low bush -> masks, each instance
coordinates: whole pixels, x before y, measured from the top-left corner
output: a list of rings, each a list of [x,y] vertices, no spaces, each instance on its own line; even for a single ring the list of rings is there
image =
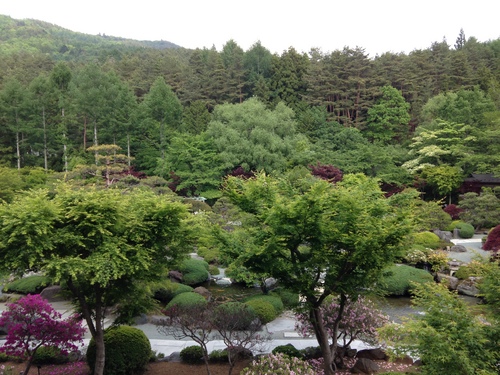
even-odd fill
[[[434,233],[426,231],[425,232],[421,232],[413,234],[414,244],[423,246],[426,248],[434,249],[438,249],[440,247],[441,241],[439,237]]]
[[[306,362],[295,357],[290,357],[279,353],[259,357],[257,360],[253,361],[251,365],[243,370],[240,375],[257,375],[255,374],[264,375],[270,374],[277,375],[287,375],[291,374],[300,375],[315,375],[316,371]]]
[[[40,346],[37,350],[34,356],[33,363],[35,365],[43,366],[47,365],[56,364],[63,364],[69,362],[69,358],[67,354],[63,354],[59,348],[54,346]]]
[[[405,265],[394,265],[385,271],[380,282],[380,287],[387,295],[394,296],[401,296],[411,294],[412,283],[418,283],[433,282],[433,276],[428,272],[424,270]]]
[[[500,225],[499,225],[490,230],[488,234],[485,242],[482,247],[485,250],[497,251],[500,250]]]
[[[193,291],[193,287],[183,284],[172,282],[170,280],[166,280],[162,282],[155,285],[152,289],[153,294],[154,298],[161,302],[166,304],[172,300],[176,296],[182,293],[191,292]]]
[[[202,260],[194,259],[188,259],[183,261],[181,265],[179,270],[183,273],[183,279],[185,284],[190,285],[195,285],[200,284],[206,281],[209,277],[209,271],[208,273],[209,266],[207,262]]]
[[[214,311],[215,322],[217,323],[219,319],[223,319],[226,317],[240,317],[233,319],[231,323],[234,329],[242,331],[248,329],[255,320],[259,318],[257,314],[254,309],[250,306],[244,303],[240,302],[226,302],[216,307]]]
[[[288,309],[292,309],[298,306],[300,302],[299,294],[297,293],[292,292],[286,289],[280,288],[277,289],[272,292],[276,294],[280,297],[283,304],[284,308]]]
[[[204,297],[197,293],[191,292],[183,293],[176,295],[166,306],[166,310],[176,305],[180,308],[190,308],[194,306],[199,305],[203,306],[207,304],[207,302]]]
[[[188,346],[181,350],[180,355],[181,360],[184,362],[192,364],[196,364],[203,363],[203,351],[201,347],[197,345],[192,345],[194,346]]]
[[[445,229],[446,231],[453,232],[456,227],[457,229],[457,225],[458,225],[465,222],[462,221],[460,220],[453,220]]]
[[[276,315],[278,315],[282,313],[284,309],[284,305],[279,295],[275,294],[271,294],[265,295],[261,294],[257,294],[249,297],[246,300],[246,302],[254,300],[264,301],[270,303],[273,307],[275,311]]]
[[[4,290],[9,293],[34,294],[38,294],[49,284],[49,280],[46,276],[34,275],[35,276],[30,276],[16,280],[10,283],[5,286]]]
[[[151,347],[150,342],[144,332],[139,329],[128,326],[115,326],[106,329],[104,334],[105,350],[105,366],[104,373],[107,375],[130,375],[142,373],[145,369],[145,367],[149,360],[151,353]],[[91,338],[87,351],[87,363],[91,369],[95,367],[96,353],[95,341]]]
[[[220,273],[220,271],[218,267],[214,265],[210,265],[209,268],[209,274],[212,275],[219,275]]]
[[[218,350],[213,350],[209,355],[209,361],[213,363],[226,363],[229,361],[227,348],[222,350],[220,349]]]
[[[456,228],[459,230],[458,233],[461,238],[466,239],[471,238],[473,237],[475,232],[474,227],[470,224],[462,222],[458,224],[457,224]]]
[[[281,345],[276,347],[272,350],[272,354],[276,354],[280,353],[286,355],[290,357],[295,357],[301,359],[303,359],[303,355],[301,351],[297,349],[291,344],[286,344],[288,345]]]
[[[272,321],[277,318],[277,314],[275,309],[271,303],[265,300],[259,299],[252,299],[244,303],[253,309],[257,315],[259,319],[262,324],[266,324]]]

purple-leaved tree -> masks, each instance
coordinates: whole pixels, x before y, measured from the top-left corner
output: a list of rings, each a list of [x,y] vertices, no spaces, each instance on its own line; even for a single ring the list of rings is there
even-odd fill
[[[352,299],[348,297],[345,303],[343,313],[336,331],[335,326],[338,321],[338,317],[341,306],[338,298],[327,304],[321,306],[323,320],[323,324],[330,338],[334,339],[333,335],[336,333],[336,340],[342,346],[338,348],[337,367],[342,369],[343,365],[343,359],[349,347],[353,341],[359,339],[371,344],[376,343],[377,337],[377,329],[388,323],[389,318],[374,306],[373,302],[361,296],[356,299]],[[303,336],[308,336],[314,333],[308,314],[301,313],[297,314],[296,331]]]
[[[26,361],[26,367],[23,373],[28,374],[36,352],[42,346],[54,346],[59,348],[63,354],[77,349],[82,342],[85,330],[82,326],[81,321],[76,315],[63,320],[60,315],[44,298],[38,295],[28,295],[20,299],[16,302],[7,305],[7,310],[3,311],[0,317],[0,326],[6,327],[7,333],[6,342],[0,349],[2,352]]]

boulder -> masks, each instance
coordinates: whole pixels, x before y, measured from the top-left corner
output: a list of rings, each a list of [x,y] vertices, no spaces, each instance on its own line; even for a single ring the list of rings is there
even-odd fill
[[[453,252],[467,252],[467,248],[465,246],[461,245],[453,245],[455,246],[451,246],[450,251]]]
[[[212,293],[207,289],[205,287],[199,286],[194,289],[193,292],[197,293],[204,297],[205,299],[206,300],[210,302],[212,298]]]
[[[385,360],[389,359],[385,351],[380,348],[375,348],[371,349],[365,349],[358,351],[356,357],[359,358],[364,358],[372,360]]]
[[[453,234],[449,231],[434,230],[433,232],[438,236],[441,240],[449,242],[453,239]]]
[[[456,277],[440,273],[437,273],[437,274],[436,278],[439,283],[444,282],[450,290],[456,290],[458,286],[460,280]]]
[[[219,278],[221,279],[218,279],[214,282],[218,285],[223,286],[231,285],[232,283],[232,281],[228,278]]]
[[[174,352],[167,356],[166,359],[169,362],[181,362],[180,352]]]
[[[175,282],[181,283],[183,279],[183,275],[182,273],[178,271],[172,270],[173,271],[169,271],[168,276],[170,280],[170,281]]]
[[[277,285],[277,281],[276,279],[271,277],[272,278],[268,278],[264,280],[265,287],[268,291],[274,289]]]
[[[458,293],[463,295],[475,297],[479,296],[480,292],[477,286],[477,278],[473,277],[469,277],[468,279],[464,280],[458,284],[457,289]]]
[[[414,363],[414,362],[411,356],[405,355],[405,356],[398,358],[394,359],[394,361],[393,362],[398,364],[413,365]]]
[[[351,373],[362,374],[374,374],[378,372],[380,368],[379,367],[373,360],[366,358],[359,358],[351,369]]]
[[[58,285],[54,285],[44,288],[40,294],[40,296],[50,302],[63,301],[64,299],[61,293],[62,288]]]

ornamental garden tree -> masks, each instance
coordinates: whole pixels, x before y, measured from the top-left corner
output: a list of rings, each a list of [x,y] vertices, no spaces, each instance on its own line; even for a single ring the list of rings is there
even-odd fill
[[[277,279],[283,287],[302,296],[304,300],[304,309],[322,352],[325,365],[325,374],[333,375],[338,341],[329,342],[329,337],[337,337],[340,323],[345,313],[348,296],[357,295],[370,286],[379,278],[384,268],[391,264],[400,253],[407,235],[411,233],[412,223],[411,208],[418,197],[413,190],[385,198],[376,181],[363,175],[345,175],[342,181],[335,184],[306,175],[293,178],[273,178],[262,173],[251,179],[229,178],[226,183],[226,194],[242,210],[253,216],[253,225],[247,225],[247,247],[240,247],[240,254],[231,254],[241,264],[253,272],[268,275]],[[340,299],[339,313],[332,325],[331,335],[324,324],[322,304],[329,295],[338,295]]]
[[[186,206],[143,190],[121,191],[117,189],[98,190],[91,188],[77,190],[63,184],[51,195],[45,190],[31,191],[20,195],[10,204],[0,205],[0,255],[3,260],[3,266],[11,270],[42,269],[53,283],[63,282],[70,292],[78,311],[85,320],[96,345],[95,375],[103,375],[105,354],[104,341],[104,320],[112,307],[119,306],[125,301],[144,299],[145,291],[138,287],[141,283],[158,279],[175,262],[186,253],[190,243],[186,222],[188,215]]]
[[[62,321],[61,316],[44,298],[39,295],[27,295],[16,302],[7,305],[7,310],[3,311],[0,317],[0,326],[7,327],[7,335],[5,343],[0,349],[7,354],[26,361],[26,366],[23,373],[28,374],[36,353],[39,348],[43,346],[53,346],[58,348],[64,353],[70,352],[78,349],[78,343],[83,344],[82,340],[85,330],[82,326],[81,321],[77,316],[72,316]]]

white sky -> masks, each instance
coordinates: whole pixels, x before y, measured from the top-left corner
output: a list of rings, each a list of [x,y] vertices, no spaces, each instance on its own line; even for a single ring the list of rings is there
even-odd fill
[[[140,1],[122,0],[0,0],[0,13],[16,19],[32,18],[52,23],[71,30],[91,34],[101,34],[141,40],[165,40],[187,48],[215,47],[219,52],[228,40],[233,39],[246,51],[258,40],[272,52],[280,54],[291,46],[300,52],[307,52],[313,47],[318,47],[324,52],[330,52],[345,47],[363,47],[371,57],[388,51],[408,53],[415,49],[424,49],[446,38],[449,45],[453,46],[462,27],[467,38],[474,36],[481,42],[500,38],[500,0],[364,0],[350,1],[329,0],[289,1],[275,0],[144,0]]]

